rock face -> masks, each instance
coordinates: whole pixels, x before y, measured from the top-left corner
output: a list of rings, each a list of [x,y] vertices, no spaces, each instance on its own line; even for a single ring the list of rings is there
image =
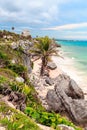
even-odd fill
[[[25,40],[19,40],[18,43],[14,42],[11,44],[12,49],[15,49],[13,50],[21,48],[21,50],[23,54],[23,56],[22,56],[24,64],[30,74],[32,70],[31,63],[31,57],[29,53],[29,51],[30,47],[34,44],[28,40],[23,41]]]
[[[81,87],[80,89],[74,80],[70,79],[70,77],[64,74],[62,74],[58,76],[58,77],[54,79],[54,83],[56,84],[57,88],[62,88],[64,91],[68,96],[69,97],[71,97],[73,99],[84,99],[84,95],[81,89]]]
[[[49,90],[46,97],[47,102],[49,106],[49,110],[52,110],[56,112],[62,112],[70,117],[74,123],[79,124],[85,126],[87,125],[87,101],[84,100],[84,95],[82,91],[78,86],[75,81],[71,80],[69,76],[65,75],[61,74],[63,75],[59,75],[57,82],[57,83],[54,88],[54,90]]]
[[[49,69],[53,70],[57,68],[56,64],[52,62],[49,62],[47,66]]]
[[[50,77],[46,77],[45,82],[49,85],[53,85],[53,82],[51,78]]]

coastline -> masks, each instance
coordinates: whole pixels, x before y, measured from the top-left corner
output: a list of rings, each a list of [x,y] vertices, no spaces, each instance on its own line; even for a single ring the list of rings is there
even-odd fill
[[[87,82],[87,78],[84,74],[84,76],[80,73],[83,73],[78,69],[74,67],[75,61],[74,60],[69,58],[70,57],[63,56],[63,59],[59,57],[52,57],[53,62],[55,62],[57,66],[57,70],[59,68],[61,71],[62,69],[62,72],[67,74],[68,75],[74,80],[75,80],[78,85],[83,91],[86,95],[87,93],[87,87],[86,86]]]
[[[83,79],[85,78],[81,76],[80,71],[79,71],[74,67],[74,63],[75,64],[73,59],[71,59],[68,57],[62,55],[63,57],[63,58],[54,56],[53,55],[52,60],[57,66],[58,67],[54,70],[50,70],[49,73],[51,78],[56,78],[59,74],[63,74],[64,73],[70,76],[70,78],[71,78],[76,81],[76,82],[80,88],[81,88],[85,95],[84,95],[87,100],[87,89],[86,85],[87,81],[86,79]],[[34,63],[34,67],[32,72],[34,75],[35,76],[36,74],[36,77],[40,78],[39,73],[40,75],[41,60],[39,59],[40,60],[36,60]],[[38,92],[40,97],[45,97],[47,92],[49,89],[53,89],[54,87],[55,86],[50,86],[48,87],[42,87],[38,89],[36,87],[37,92]],[[42,89],[43,88],[43,92],[41,94]],[[61,54],[61,49],[60,52]]]

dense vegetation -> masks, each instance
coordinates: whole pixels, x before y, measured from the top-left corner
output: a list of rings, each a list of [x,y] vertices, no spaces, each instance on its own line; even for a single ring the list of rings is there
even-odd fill
[[[4,103],[1,101],[0,102],[0,124],[1,124],[8,130],[40,130],[40,129],[36,124],[35,122],[25,115],[19,111],[10,107],[9,107]]]
[[[10,88],[11,90],[19,93],[23,93],[26,97],[26,108],[24,112],[25,113],[22,113],[19,111],[9,107],[6,104],[1,101],[0,102],[0,124],[4,125],[7,129],[8,130],[40,130],[40,129],[30,118],[34,119],[37,122],[54,128],[58,130],[60,129],[56,127],[59,124],[63,124],[74,127],[75,129],[76,130],[81,130],[81,128],[76,127],[74,124],[64,117],[63,117],[58,114],[51,112],[50,113],[46,111],[44,107],[41,104],[41,103],[37,97],[37,93],[34,88],[34,87],[30,81],[29,80],[27,74],[27,70],[25,66],[23,65],[22,52],[17,50],[12,50],[12,49],[9,43],[6,42],[5,44],[0,44],[0,91],[6,87]],[[25,82],[19,83],[21,82],[16,81],[16,77],[19,76],[21,76],[22,77],[24,73],[26,74],[26,78]],[[13,58],[14,59],[16,59],[16,63],[12,63]],[[15,36],[16,37],[18,41],[19,39],[19,35]],[[13,35],[13,33],[10,33],[10,35]],[[47,46],[46,49],[47,51]],[[43,39],[42,40],[43,42]]]

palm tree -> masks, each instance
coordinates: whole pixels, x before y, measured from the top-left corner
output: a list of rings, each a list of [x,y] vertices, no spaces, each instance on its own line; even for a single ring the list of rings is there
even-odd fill
[[[13,32],[15,28],[14,27],[10,28],[12,29]]]
[[[48,38],[50,37],[44,36],[46,37],[38,38],[37,39],[38,42],[35,43],[32,50],[31,51],[34,55],[39,57],[40,59],[41,57],[42,62],[40,74],[42,76],[43,75],[46,68],[47,68],[47,64],[50,59],[51,61],[51,56],[56,55],[58,55],[58,51],[55,45],[55,43],[54,45],[51,39]]]

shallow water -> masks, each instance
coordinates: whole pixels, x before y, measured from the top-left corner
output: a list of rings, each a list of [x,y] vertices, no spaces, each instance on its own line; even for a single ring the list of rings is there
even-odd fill
[[[71,66],[72,66],[76,69],[74,70],[77,71],[77,75],[82,79],[84,86],[87,86],[87,41],[68,41],[66,40],[64,41],[60,40],[62,41],[58,41],[56,42],[62,45],[61,49],[64,57],[68,57],[71,61],[69,61],[73,63],[70,63],[68,67],[69,67],[70,70]],[[64,65],[67,66],[67,64]]]
[[[62,49],[64,53],[64,55],[70,58],[75,62],[74,66],[82,72],[83,72],[86,77],[87,75],[87,41],[56,41],[62,45]]]

